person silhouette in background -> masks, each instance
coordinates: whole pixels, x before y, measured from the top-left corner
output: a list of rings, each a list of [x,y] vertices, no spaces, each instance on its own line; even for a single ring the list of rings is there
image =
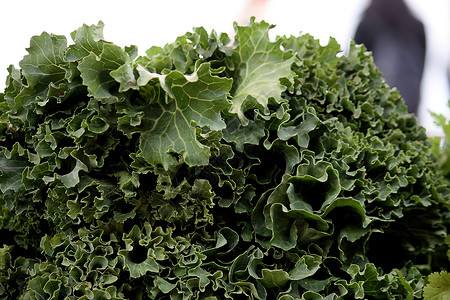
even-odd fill
[[[420,98],[420,90],[425,60],[426,43],[424,26],[422,22],[417,19],[413,16],[406,3],[402,0],[373,0],[365,11],[357,28],[354,39],[356,43],[365,45],[369,51],[372,51],[375,63],[383,74],[386,81],[391,87],[396,87],[405,101],[409,112],[417,115]]]

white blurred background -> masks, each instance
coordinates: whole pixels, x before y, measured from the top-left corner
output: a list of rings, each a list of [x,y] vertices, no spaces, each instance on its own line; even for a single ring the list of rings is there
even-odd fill
[[[369,0],[308,0],[230,0],[226,1],[198,0],[183,1],[167,0],[162,1],[142,0],[133,1],[103,0],[54,1],[56,0],[26,1],[1,1],[0,9],[0,91],[4,90],[8,67],[11,63],[16,66],[26,53],[30,38],[43,32],[65,35],[71,44],[70,33],[85,23],[89,25],[97,24],[100,19],[105,23],[104,35],[106,39],[120,46],[137,45],[142,55],[152,45],[160,46],[174,41],[177,36],[182,35],[193,27],[203,26],[209,31],[214,29],[218,32],[233,33],[233,22],[245,23],[252,14],[259,20],[264,20],[277,26],[272,30],[272,35],[297,35],[301,32],[310,34],[321,40],[321,44],[326,44],[330,36],[335,37],[345,51],[350,40],[354,35],[356,27]],[[427,128],[427,133],[431,136],[443,134],[433,123],[430,111],[441,113],[450,118],[450,111],[447,105],[449,98],[449,86],[448,74],[450,58],[450,0],[405,0],[416,17],[424,24],[427,44],[425,67],[422,81],[421,102],[418,114],[419,122]]]

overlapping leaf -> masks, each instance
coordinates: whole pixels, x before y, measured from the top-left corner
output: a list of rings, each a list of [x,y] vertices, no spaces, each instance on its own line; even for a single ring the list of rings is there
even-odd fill
[[[284,299],[409,299],[446,295],[446,272],[432,275],[426,289],[424,275],[448,267],[449,188],[431,153],[424,130],[419,127],[414,116],[408,115],[400,95],[385,84],[369,53],[352,43],[344,56],[335,40],[324,46],[310,36],[269,38],[270,24],[251,21],[249,26],[235,26],[234,44],[227,34],[208,33],[200,26],[162,47],[152,47],[140,58],[134,46],[122,48],[104,40],[102,23],[81,27],[72,33],[73,43],[67,47],[65,38],[45,33],[33,38],[20,70],[10,66],[5,92],[0,95],[0,299]]]
[[[269,30],[272,26],[264,22],[260,23],[255,23],[251,26],[246,27],[236,26],[236,39],[239,42],[231,57],[235,71],[232,93],[233,97],[231,111],[236,114],[244,125],[248,123],[248,119],[243,115],[248,109],[259,108],[267,114],[269,102],[281,103],[281,93],[287,88],[282,84],[281,79],[293,78],[293,74],[291,68],[294,58],[290,53],[280,49],[281,40],[274,42],[270,41],[268,34]]]
[[[195,73],[186,76],[177,71],[164,75],[153,74],[141,68],[140,85],[145,85],[153,78],[160,79],[155,83],[160,85],[169,96],[166,102],[161,101],[147,108],[143,118],[147,124],[152,124],[147,128],[142,129],[140,143],[141,155],[151,164],[162,164],[166,169],[177,161],[172,154],[180,154],[189,165],[207,165],[209,158],[209,148],[198,142],[196,126],[207,127],[212,130],[220,130],[226,127],[220,113],[225,110],[229,105],[226,98],[231,86],[231,80],[211,75],[210,65],[206,63],[199,66]],[[148,99],[150,103],[156,99]]]
[[[424,289],[424,300],[441,299],[450,299],[450,281],[449,274],[445,271],[441,271],[443,272],[437,273],[438,272],[431,274],[428,278],[429,282]]]

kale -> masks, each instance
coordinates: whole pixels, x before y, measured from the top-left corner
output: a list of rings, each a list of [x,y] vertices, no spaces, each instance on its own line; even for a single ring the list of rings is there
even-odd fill
[[[198,27],[163,47],[153,47],[140,57],[136,46],[120,47],[103,39],[103,24],[82,27],[72,33],[73,44],[68,45],[65,37],[46,33],[33,37],[19,70],[11,65],[5,90],[0,96],[0,299],[328,299],[421,299],[427,275],[449,268],[446,239],[449,222],[449,185],[424,130],[407,110],[401,95],[386,84],[365,47],[352,43],[345,54],[333,38],[324,46],[309,35],[269,38],[270,24],[251,21],[249,26],[235,26],[235,37]]]

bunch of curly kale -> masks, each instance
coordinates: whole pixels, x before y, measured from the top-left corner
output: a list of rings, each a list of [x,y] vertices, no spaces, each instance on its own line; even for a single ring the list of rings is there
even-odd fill
[[[141,57],[134,46],[122,48],[102,39],[103,24],[83,26],[71,35],[75,43],[68,45],[65,37],[44,33],[33,38],[19,69],[10,66],[6,89],[0,98],[0,299],[364,299],[406,299],[421,298],[426,274],[448,268],[445,240],[449,222],[449,189],[435,161],[424,130],[407,111],[400,94],[388,87],[364,47],[352,44],[344,55],[333,38],[325,47],[308,35],[269,39],[270,24],[253,22],[247,27],[236,26],[234,42],[226,35],[197,28],[163,47],[152,47]]]

